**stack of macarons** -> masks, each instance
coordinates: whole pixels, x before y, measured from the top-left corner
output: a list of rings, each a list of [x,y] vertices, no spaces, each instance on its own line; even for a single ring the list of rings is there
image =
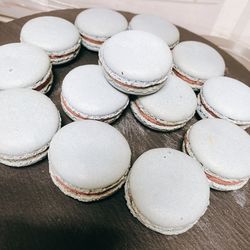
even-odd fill
[[[223,191],[235,190],[244,186],[250,178],[250,136],[242,128],[250,127],[250,88],[241,82],[228,77],[224,77],[225,63],[220,54],[213,48],[201,42],[189,41],[179,43],[180,35],[176,27],[163,19],[152,15],[137,15],[128,23],[124,16],[113,10],[97,8],[82,11],[76,18],[75,25],[64,19],[51,16],[38,17],[27,22],[22,28],[20,37],[21,43],[14,43],[0,46],[0,72],[2,77],[0,81],[0,162],[6,165],[17,167],[28,166],[45,158],[48,151],[49,171],[52,181],[64,194],[80,201],[87,202],[99,200],[111,195],[125,184],[125,198],[130,212],[145,226],[157,232],[168,235],[183,233],[192,227],[206,211],[209,204],[209,187]],[[132,95],[130,104],[131,110],[137,120],[149,128],[160,131],[171,131],[184,127],[197,111],[202,120],[191,126],[187,131],[183,141],[183,153],[169,148],[160,148],[147,151],[138,158],[130,170],[131,150],[126,138],[116,129],[107,123],[111,123],[118,119],[129,104],[129,95]],[[64,112],[74,121],[60,129],[61,120],[58,110],[49,98],[41,93],[49,92],[53,79],[52,65],[66,63],[75,58],[80,50],[81,44],[91,51],[98,51],[99,61],[95,64],[78,66],[68,73],[62,82],[61,105]],[[200,90],[197,100],[194,90]]]

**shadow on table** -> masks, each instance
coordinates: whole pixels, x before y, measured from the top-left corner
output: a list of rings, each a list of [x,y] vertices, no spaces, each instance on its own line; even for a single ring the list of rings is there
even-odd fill
[[[11,222],[3,228],[1,224],[0,237],[0,250],[12,250],[16,249],[20,250],[37,249],[46,249],[44,250],[52,249],[54,250],[58,249],[62,250],[67,249],[81,249],[88,250],[103,249],[103,250],[107,249],[111,250],[116,249],[122,249],[121,235],[118,231],[111,228],[103,227],[99,225],[83,225],[82,228],[74,228],[74,226],[71,228],[64,228],[63,226],[60,228],[55,228],[49,227],[43,228],[36,225],[31,225],[23,223]]]

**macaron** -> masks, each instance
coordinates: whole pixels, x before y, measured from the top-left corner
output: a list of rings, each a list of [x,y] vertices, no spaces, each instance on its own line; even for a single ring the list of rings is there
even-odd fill
[[[46,157],[51,139],[60,127],[61,122],[59,113],[56,107],[48,97],[36,91],[29,89],[23,89],[12,89],[0,91],[0,115],[1,119],[0,126],[0,163],[14,167],[21,167],[30,165],[39,161]]]
[[[172,49],[179,43],[180,35],[179,30],[176,28],[177,27],[165,19],[158,16],[147,14],[140,14],[135,16],[131,19],[131,20],[129,24],[129,29],[134,30],[140,30],[144,31],[149,32],[158,36],[164,40],[170,48],[171,49]]]
[[[99,62],[103,68],[104,74],[109,83],[119,90],[128,94],[141,95],[145,95],[153,93],[157,91],[163,86],[165,81],[167,78],[172,66],[172,55],[170,50],[166,43],[160,38],[150,33],[137,30],[130,30],[121,32],[113,36],[104,43],[99,51]]]
[[[49,171],[53,182],[64,194],[80,201],[88,202],[102,199],[112,194],[120,188],[125,181],[130,165],[131,151],[128,143],[124,137],[120,132],[110,125],[99,121],[87,120],[89,121],[79,121],[71,123],[63,127],[54,137],[51,142],[48,156],[49,158]]]
[[[38,47],[29,44],[23,43],[11,43],[0,46],[0,90],[16,88],[28,88],[36,90],[45,93],[49,91],[51,87],[53,80],[53,75],[50,60],[46,52]]]
[[[98,51],[105,40],[106,40],[115,34],[127,29],[128,23],[126,19],[123,15],[116,11],[110,9],[102,8],[90,8],[79,13],[75,20],[75,24],[79,31],[81,36],[82,45],[88,49],[94,51]]]
[[[97,65],[84,65],[75,68],[68,73],[64,79],[62,85],[61,100],[61,104],[63,109],[68,116],[73,120],[81,120],[86,119],[97,120],[106,122],[110,123],[119,118],[123,111],[127,106],[129,102],[128,96],[114,88],[109,84],[103,75],[101,67]]]
[[[223,76],[225,71],[225,64],[224,60],[220,54],[213,48],[207,44],[195,41],[185,41],[178,44],[173,50],[173,59],[174,63],[173,68],[173,72],[179,77],[189,84],[194,90],[199,90],[207,79],[218,76]]]
[[[43,16],[32,19],[25,23],[21,30],[20,37],[20,41],[24,42],[38,46],[45,50],[48,54],[51,60],[52,64],[62,64],[68,62],[76,57],[80,49],[81,42],[80,35],[76,27],[71,23],[65,19],[53,16]]]
[[[143,225],[154,231],[167,235],[177,235],[185,232],[195,225],[203,214],[205,213],[208,206],[210,193],[208,181],[198,162],[180,151],[168,148],[156,148],[148,151],[144,153],[136,160],[131,169],[125,185],[125,196],[129,210]]]
[[[193,90],[187,84],[177,77],[175,75],[171,74],[167,80],[165,85],[157,92],[153,94],[145,96],[135,98],[131,103],[131,109],[134,115],[141,123],[150,128],[155,130],[164,131],[170,131],[178,129],[184,126],[193,116],[196,110],[197,105],[197,101],[196,96]]]
[[[187,132],[183,144],[183,151],[185,152],[201,163],[203,169],[208,178],[211,188],[218,190],[225,191],[235,190],[241,188],[248,182],[250,175],[250,137],[247,132],[238,126],[226,120],[213,118],[201,120],[193,125]]]
[[[234,123],[240,126],[245,129],[250,126],[250,88],[242,82],[232,78],[226,77],[215,77],[206,81],[198,96],[198,103],[197,112],[201,118],[218,118],[225,119]]]

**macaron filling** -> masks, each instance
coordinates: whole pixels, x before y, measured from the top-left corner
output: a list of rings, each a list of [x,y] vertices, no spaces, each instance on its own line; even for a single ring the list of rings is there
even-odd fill
[[[200,115],[205,117],[203,118],[219,118],[228,120],[236,124],[237,125],[241,126],[244,128],[248,128],[246,127],[250,126],[250,121],[243,121],[235,120],[231,118],[225,116],[216,111],[206,102],[202,91],[201,91],[198,96],[198,112],[202,114]]]
[[[114,183],[106,187],[97,189],[87,189],[76,187],[74,187],[65,181],[60,177],[58,175],[54,174],[51,165],[50,167],[50,171],[52,179],[56,186],[57,186],[65,193],[70,195],[70,196],[75,198],[81,201],[87,201],[85,202],[92,201],[102,199],[110,195],[120,188],[124,183],[125,182],[128,171],[118,180]]]
[[[193,85],[193,87],[201,87],[204,83],[204,81],[198,80],[196,80],[192,78],[189,76],[188,76],[176,68],[176,66],[174,66],[172,70],[175,74],[177,76],[181,79],[190,84],[191,85]]]
[[[165,121],[162,120],[154,117],[153,115],[146,111],[145,110],[139,102],[138,100],[133,102],[132,101],[131,106],[132,107],[134,114],[136,111],[140,114],[136,114],[139,116],[142,116],[137,118],[144,119],[149,122],[153,124],[158,126],[162,126],[163,128],[176,129],[180,127],[184,126],[189,119],[184,120],[186,121],[182,121],[174,123],[173,123]]]
[[[53,81],[53,77],[52,68],[51,66],[48,72],[44,78],[36,84],[33,88],[34,90],[43,92],[44,93],[48,92],[50,88]]]
[[[68,114],[71,119],[76,120],[80,119],[84,120],[85,119],[89,119],[101,121],[109,123],[119,118],[119,117],[123,111],[127,106],[129,102],[129,99],[125,106],[120,109],[112,114],[107,115],[103,116],[96,116],[83,114],[71,107],[69,104],[61,94],[61,102],[63,110]]]
[[[85,36],[87,35],[80,34],[82,39],[83,40],[95,45],[100,46],[103,44],[105,40],[98,40]]]
[[[211,185],[219,190],[225,186],[228,186],[237,188],[242,186],[245,185],[249,178],[237,179],[232,179],[224,178],[212,172],[201,163],[200,163],[208,179],[209,180]],[[183,151],[198,161],[191,148],[191,146],[188,138],[189,132],[191,130],[188,130],[184,137],[183,146]]]
[[[80,51],[81,45],[81,39],[79,39],[76,45],[69,49],[65,51],[60,52],[56,52],[50,51],[47,52],[51,60],[52,64],[63,63],[68,61],[72,59],[77,56],[78,52]]]

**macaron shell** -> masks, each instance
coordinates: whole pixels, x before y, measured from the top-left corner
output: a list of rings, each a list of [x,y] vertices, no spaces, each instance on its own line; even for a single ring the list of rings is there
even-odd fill
[[[103,76],[101,67],[97,65],[86,65],[75,68],[67,74],[63,81],[62,88],[62,95],[67,101],[71,107],[80,112],[86,115],[93,116],[102,116],[109,115],[115,113],[119,110],[127,106],[129,100],[128,96],[118,91],[109,84]]]
[[[193,125],[190,129],[188,138],[191,149],[195,157],[203,166],[206,169],[218,176],[229,179],[240,179],[249,178],[250,174],[250,136],[242,129],[236,125],[228,121],[220,119],[203,119]]]
[[[0,46],[0,76],[1,74],[0,83],[0,89],[7,89],[20,87],[24,87],[30,88],[34,86],[38,82],[43,79],[50,69],[50,60],[47,54],[43,50],[38,47],[31,45],[23,43],[12,43]]]
[[[88,120],[75,122],[63,127],[54,137],[50,145],[49,154],[49,162],[52,172],[71,185],[79,188],[92,190],[97,189],[104,188],[118,181],[127,171],[130,165],[131,152],[128,144],[126,140],[119,131],[106,123]]]
[[[131,169],[127,183],[129,183],[129,190],[135,206],[142,215],[152,225],[168,231],[184,228],[188,229],[192,225],[204,214],[209,203],[209,187],[206,176],[201,169],[199,163],[181,152],[171,149],[161,148],[147,151],[138,158]]]
[[[75,23],[76,26],[79,30],[81,34],[85,34],[90,37],[99,40],[105,40],[115,34],[119,32],[123,31],[127,29],[128,23],[125,17],[121,14],[120,13],[110,9],[100,8],[93,8],[82,11],[77,17]]]
[[[107,66],[109,70],[122,78],[143,84],[143,82],[159,81],[167,75],[172,65],[172,56],[169,48],[163,40],[152,34],[143,31],[131,30],[127,31],[121,32],[113,36],[102,45],[99,55],[102,64]]]
[[[225,63],[222,57],[215,49],[204,43],[199,42],[195,41],[185,41],[178,44],[173,50],[173,58],[175,67],[185,74],[187,74],[196,79],[205,80],[216,76],[220,76],[224,75],[225,67]]]
[[[239,122],[241,121],[250,122],[250,88],[243,83],[235,79],[227,77],[214,77],[205,82],[202,91],[202,95],[207,104],[213,109],[221,114],[221,115]]]
[[[66,20],[62,18],[51,16],[42,16],[29,20],[22,28],[20,36],[20,41],[30,43],[38,46],[42,48],[48,52],[55,52],[67,50],[71,48],[78,43],[80,37],[79,33],[77,29],[73,24]]]
[[[193,91],[187,84],[177,77],[171,74],[168,78],[164,86],[157,92],[151,95],[140,97],[136,99],[142,107],[149,113],[154,117],[162,120],[168,122],[176,123],[184,121],[191,118],[196,110],[197,104],[197,100],[195,95]]]
[[[172,47],[178,43],[180,36],[180,34],[177,28],[171,23],[167,21],[167,20],[157,16],[146,14],[139,14],[141,15],[137,15],[132,18],[129,24],[129,29],[134,30],[140,30],[148,32],[154,34],[158,36],[162,39],[171,47]]]
[[[10,90],[0,91],[0,107],[1,105],[0,114],[1,118],[0,129],[0,155],[11,157],[22,156],[26,154],[30,154],[40,149],[48,144],[58,129],[60,122],[59,114],[55,106],[48,97],[36,91],[25,89],[12,89]]]

